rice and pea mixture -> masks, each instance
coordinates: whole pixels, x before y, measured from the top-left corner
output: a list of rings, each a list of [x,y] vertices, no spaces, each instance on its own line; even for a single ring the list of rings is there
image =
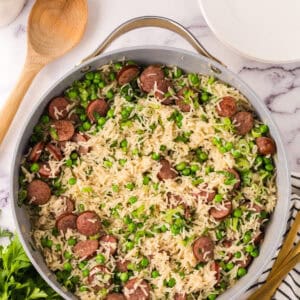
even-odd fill
[[[49,269],[55,273],[59,282],[81,299],[214,299],[247,273],[247,267],[258,254],[264,228],[276,203],[275,173],[272,156],[275,152],[275,143],[268,135],[268,127],[258,120],[246,99],[235,89],[211,77],[193,73],[187,74],[177,67],[155,65],[143,67],[126,61],[109,64],[85,74],[84,78],[73,83],[62,96],[52,99],[47,110],[35,127],[28,151],[22,162],[20,180],[20,201],[28,204],[33,226],[32,234],[37,246],[42,252]]]

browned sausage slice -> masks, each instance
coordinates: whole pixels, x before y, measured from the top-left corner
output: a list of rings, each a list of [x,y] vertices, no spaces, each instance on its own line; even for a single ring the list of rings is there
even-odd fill
[[[44,143],[42,142],[38,142],[32,149],[28,158],[30,160],[28,161],[34,162],[38,161],[38,160],[40,157],[44,147]]]
[[[164,73],[160,65],[150,65],[141,73],[140,78],[140,84],[141,88],[143,91],[148,93],[154,89],[155,83],[157,84],[164,79]]]
[[[231,117],[236,114],[237,110],[237,107],[236,102],[234,98],[230,96],[224,96],[221,101],[217,104],[216,108],[216,112],[217,112],[219,116],[224,117]]]
[[[154,94],[154,96],[160,100],[161,100],[165,99],[165,100],[161,102],[166,105],[169,101],[170,102],[168,98],[166,100],[165,94],[166,93],[168,92],[169,87],[171,87],[172,86],[170,82],[170,81],[164,79],[157,82],[157,89]]]
[[[54,140],[56,140],[60,142],[63,141],[67,141],[71,139],[73,135],[75,130],[73,125],[71,121],[65,120],[57,120],[59,121],[54,121],[52,126],[51,126],[53,129],[53,131],[50,130],[50,134]]]
[[[101,237],[100,238],[100,245],[104,247],[105,249],[109,249],[109,253],[112,255],[114,255],[115,254],[117,250],[118,242],[117,238],[111,235],[105,235]]]
[[[244,268],[248,267],[252,260],[252,257],[248,254],[247,256],[246,254],[245,260],[238,261],[236,262],[240,267]]]
[[[188,99],[185,99],[185,94],[189,92],[194,92],[194,91],[186,87],[185,87],[181,89],[177,92],[177,97],[179,98],[175,100],[176,104],[182,112],[189,112],[191,108],[190,104],[187,102],[192,100],[191,97],[188,97]]]
[[[124,286],[124,293],[127,300],[146,300],[150,299],[150,287],[148,283],[144,280],[143,280],[136,278],[131,278]]]
[[[63,208],[63,212],[66,213],[72,213],[74,211],[75,207],[74,203],[69,197],[65,196],[60,196],[58,200],[61,200],[61,204],[62,203],[64,207]]]
[[[201,198],[205,200],[204,201],[205,203],[209,203],[209,202],[213,201],[214,198],[216,194],[216,192],[214,191],[200,190],[199,193],[196,194],[196,196]]]
[[[71,213],[64,213],[58,217],[56,221],[56,226],[59,231],[61,231],[66,232],[68,228],[71,229],[76,229],[76,224],[77,216]]]
[[[238,189],[240,187],[241,181],[239,173],[234,169],[228,169],[227,171],[232,174],[233,174],[237,181],[234,185],[233,187],[236,189]]]
[[[72,141],[78,143],[83,143],[87,141],[88,139],[89,138],[84,135],[79,133],[75,133],[73,137],[72,136]],[[78,154],[87,154],[89,152],[90,148],[87,146],[79,146],[78,152],[80,153]]]
[[[112,279],[109,270],[103,265],[97,265],[91,269],[88,279],[89,284],[97,291],[104,287],[109,287],[112,281]]]
[[[221,220],[225,218],[231,213],[232,209],[232,204],[229,200],[228,202],[225,202],[224,205],[217,205],[209,210],[209,214],[215,219],[217,220]]]
[[[107,103],[104,99],[97,99],[92,101],[91,101],[86,109],[86,112],[88,117],[91,122],[96,122],[96,116],[98,113],[98,115],[103,117],[106,116],[107,113],[109,109],[109,105]]]
[[[83,240],[85,241],[80,241],[74,246],[73,250],[76,256],[77,256],[82,259],[83,258],[90,258],[94,256],[99,246],[99,244],[97,240]]]
[[[182,293],[176,293],[174,297],[174,300],[186,300],[187,298],[186,294]]]
[[[127,272],[128,270],[128,264],[131,262],[128,260],[123,260],[119,259],[116,263],[116,267],[119,272]]]
[[[215,261],[213,262],[212,262],[211,266],[211,270],[214,271],[215,271],[215,276],[217,283],[219,283],[221,278],[221,269],[219,264]]]
[[[160,162],[161,166],[160,170],[157,175],[158,179],[162,181],[163,180],[176,178],[177,174],[171,167],[171,165],[169,161],[165,159],[161,159]]]
[[[29,184],[27,188],[27,198],[30,204],[38,205],[42,205],[48,202],[51,196],[51,190],[48,184],[40,180],[36,179],[37,180],[34,180],[30,183]]]
[[[193,253],[195,257],[198,262],[206,262],[213,258],[214,254],[214,243],[210,237],[206,236],[202,236],[198,238],[198,239],[194,241],[193,246]]]
[[[128,65],[126,66],[125,66],[118,72],[117,76],[117,80],[119,85],[123,85],[126,84],[130,82],[138,76],[139,72],[139,67],[135,65]]]
[[[49,142],[46,146],[46,148],[50,154],[51,154],[54,159],[60,161],[63,157],[60,149],[56,146],[50,143]]]
[[[54,98],[50,103],[48,108],[48,112],[50,117],[55,120],[59,120],[63,119],[67,117],[68,111],[69,101],[63,97],[56,97],[58,98]]]
[[[99,233],[102,228],[101,222],[99,217],[95,212],[91,211],[85,211],[78,216],[77,221],[77,227],[79,232],[84,235],[89,236]]]
[[[41,177],[46,178],[51,178],[49,177],[53,178],[59,175],[59,169],[56,169],[54,173],[55,174],[52,174],[50,166],[48,162],[44,162],[39,164],[39,170],[38,172]]]
[[[256,138],[256,144],[258,148],[258,152],[263,155],[272,155],[276,153],[276,147],[275,143],[273,139],[268,137],[258,137],[260,138]]]
[[[119,293],[111,293],[107,295],[105,299],[106,300],[126,300],[125,296],[123,294]]]
[[[244,135],[251,131],[254,125],[254,120],[252,114],[249,112],[243,111],[235,114],[233,118],[233,123],[235,127],[238,134],[240,135]]]

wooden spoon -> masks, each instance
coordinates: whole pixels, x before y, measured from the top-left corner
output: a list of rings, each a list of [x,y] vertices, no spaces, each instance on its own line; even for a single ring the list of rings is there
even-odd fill
[[[86,0],[37,0],[34,5],[31,11],[28,22],[27,39],[28,44],[26,60],[19,80],[4,106],[0,112],[0,144],[5,136],[23,98],[31,83],[40,70],[51,61],[61,56],[74,47],[81,40],[86,26],[88,13]]]

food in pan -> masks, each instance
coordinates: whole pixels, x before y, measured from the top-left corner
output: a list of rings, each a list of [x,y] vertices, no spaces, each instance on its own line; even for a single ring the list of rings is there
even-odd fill
[[[276,151],[274,140],[269,136],[268,126],[262,123],[245,97],[234,88],[212,77],[194,73],[187,73],[175,66],[150,65],[143,67],[129,61],[108,64],[85,74],[83,78],[74,82],[64,93],[51,100],[46,110],[35,127],[21,165],[19,201],[27,205],[32,220],[32,234],[37,247],[43,254],[47,265],[56,275],[58,281],[81,299],[214,299],[247,273],[247,269],[253,259],[259,255],[259,246],[263,238],[264,229],[276,204],[275,166],[272,158]]]

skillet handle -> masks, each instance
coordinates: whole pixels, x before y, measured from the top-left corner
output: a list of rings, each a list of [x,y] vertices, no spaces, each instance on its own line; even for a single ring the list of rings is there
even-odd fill
[[[82,60],[81,63],[102,53],[115,39],[124,34],[134,29],[145,27],[157,27],[167,29],[174,32],[178,34],[185,39],[195,48],[198,53],[219,63],[224,66],[226,66],[223,63],[209,53],[204,47],[195,37],[190,31],[183,26],[177,22],[168,18],[156,16],[143,16],[128,20],[116,28],[100,45],[94,52]]]

